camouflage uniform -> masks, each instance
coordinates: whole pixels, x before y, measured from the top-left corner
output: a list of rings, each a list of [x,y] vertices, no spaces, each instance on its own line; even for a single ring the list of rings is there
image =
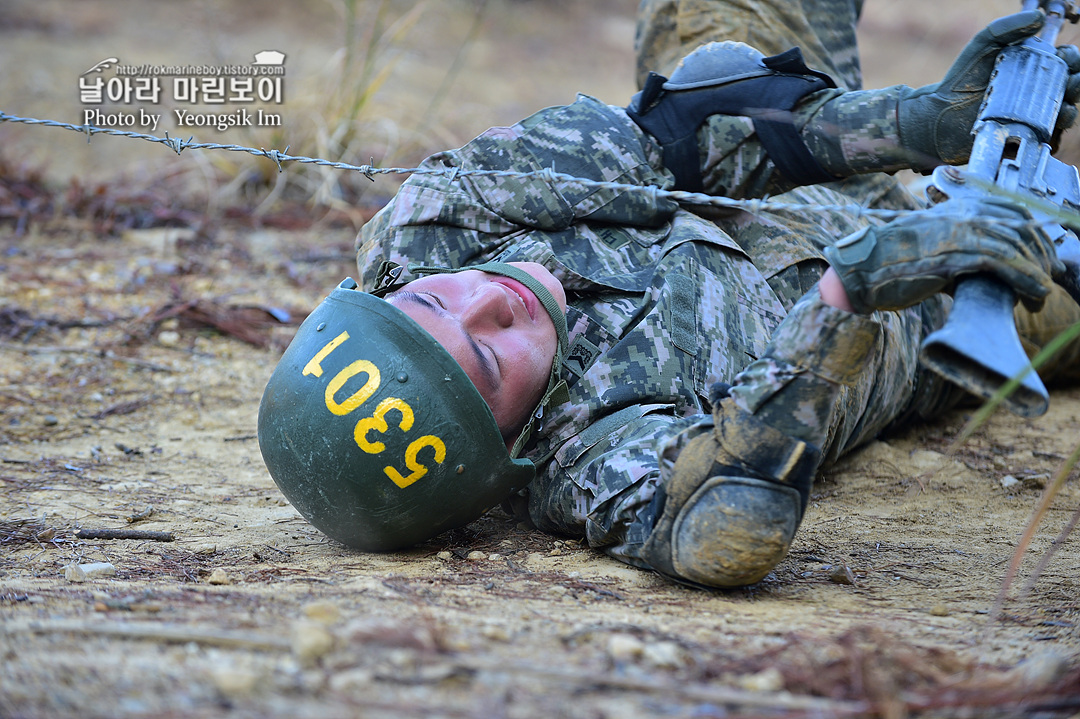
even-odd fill
[[[898,418],[913,413],[930,414],[955,400],[960,393],[917,366],[920,339],[939,325],[946,311],[940,299],[904,311],[857,316],[824,305],[813,286],[827,266],[819,250],[859,228],[867,221],[845,212],[724,212],[701,216],[645,189],[671,187],[672,176],[663,166],[660,147],[619,109],[581,95],[572,105],[547,109],[511,127],[492,129],[460,149],[436,154],[425,162],[426,167],[556,172],[638,186],[641,192],[577,186],[543,178],[413,175],[358,237],[358,262],[364,287],[370,289],[382,260],[460,267],[490,260],[539,262],[549,269],[567,290],[570,349],[563,368],[571,399],[545,415],[525,455],[537,464],[538,475],[528,490],[528,515],[543,530],[579,537],[629,563],[647,567],[640,550],[656,519],[655,494],[684,443],[712,427],[707,394],[713,382],[736,383],[732,393],[741,408],[780,417],[777,428],[821,448],[826,462],[871,437]],[[715,117],[699,132],[708,191],[736,198],[786,192],[773,199],[802,203],[912,209],[919,204],[888,175],[869,175],[830,185],[790,190],[775,173],[747,118]],[[815,37],[809,61],[854,90],[860,82],[852,28],[859,2],[803,2],[824,13],[784,27],[838,27],[835,37]],[[676,57],[691,49],[687,44],[722,38],[717,29],[663,46],[664,31],[691,7],[715,6],[705,14],[721,20],[734,4],[644,0],[640,35],[642,58]],[[808,124],[838,89],[796,108],[797,123]],[[858,128],[840,142],[858,146],[866,128]],[[746,39],[764,45],[750,24],[743,26]],[[775,3],[786,12],[800,3]]]

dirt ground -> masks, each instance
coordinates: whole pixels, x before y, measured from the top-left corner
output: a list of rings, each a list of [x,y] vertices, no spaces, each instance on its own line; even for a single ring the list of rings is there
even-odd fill
[[[1080,717],[1080,550],[1074,535],[1038,566],[1080,504],[1080,484],[1074,471],[1041,523],[1008,593],[1001,592],[1015,548],[1042,494],[1080,438],[1080,387],[1055,389],[1047,415],[1026,420],[1000,413],[963,445],[952,444],[970,410],[877,441],[822,476],[791,554],[759,586],[727,592],[700,592],[621,564],[580,545],[521,527],[500,511],[408,552],[379,555],[351,552],[323,538],[284,501],[262,464],[254,428],[262,388],[299,319],[342,277],[355,272],[350,249],[358,225],[394,190],[392,179],[346,186],[337,204],[292,203],[268,160],[238,161],[110,137],[86,138],[66,130],[0,123],[0,717],[883,717]],[[367,106],[378,132],[357,139],[371,146],[351,161],[415,162],[420,155],[585,91],[620,104],[632,90],[633,0],[575,3],[565,0],[432,3],[394,47],[395,70]],[[0,112],[77,122],[79,74],[106,56],[145,62],[247,62],[252,52],[274,48],[290,57],[284,134],[315,138],[292,152],[316,155],[319,139],[304,123],[326,69],[340,58],[342,8],[329,2],[265,4],[190,0],[163,3],[12,1],[0,19]],[[971,34],[1014,2],[868,2],[863,37],[868,85],[930,82]],[[197,134],[195,139],[244,143],[275,139],[233,131]],[[239,195],[227,172],[263,172]],[[102,539],[96,530],[146,533],[135,539]],[[390,17],[406,16],[413,3],[388,3]],[[410,116],[434,105],[437,110],[420,124]]]

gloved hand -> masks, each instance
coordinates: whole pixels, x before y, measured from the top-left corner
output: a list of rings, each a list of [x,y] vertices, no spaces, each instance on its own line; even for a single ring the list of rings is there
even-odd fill
[[[1000,18],[978,33],[962,51],[941,82],[916,89],[906,88],[901,89],[898,112],[900,143],[917,158],[912,164],[917,169],[928,170],[941,163],[955,165],[967,162],[973,143],[972,128],[977,118],[997,56],[1003,48],[1036,34],[1044,24],[1044,15],[1037,9]],[[1070,75],[1062,108],[1057,121],[1058,132],[1072,125],[1079,114],[1075,105],[1080,97],[1080,53],[1073,46],[1062,46],[1057,53],[1068,65]]]
[[[957,277],[972,273],[992,273],[1014,290],[1029,310],[1038,311],[1053,285],[1052,275],[1065,271],[1057,257],[1053,243],[1044,232],[1033,223],[1022,223],[1031,218],[1027,210],[998,200],[953,199],[919,212],[911,213],[884,226],[868,228],[846,237],[824,251],[826,258],[838,275],[856,312],[865,313],[878,309],[895,310],[914,305],[940,292],[949,291]]]

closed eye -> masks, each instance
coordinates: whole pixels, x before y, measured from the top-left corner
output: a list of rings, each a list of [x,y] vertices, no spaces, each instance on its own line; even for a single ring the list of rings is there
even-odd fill
[[[438,296],[428,292],[420,293],[424,296],[429,297],[441,308],[445,311],[447,309],[445,304],[443,302]]]
[[[483,352],[480,344],[455,321],[456,326],[476,360],[482,377],[486,384],[489,392],[494,392],[499,385],[499,378],[501,374],[501,364],[490,345],[484,344],[490,354]],[[432,312],[443,316],[450,317],[446,307],[438,296],[428,292],[418,293],[406,290],[400,290],[390,295],[426,308]]]
[[[478,343],[483,347],[487,349],[495,363],[501,375],[501,363],[497,354],[491,346],[485,342]]]

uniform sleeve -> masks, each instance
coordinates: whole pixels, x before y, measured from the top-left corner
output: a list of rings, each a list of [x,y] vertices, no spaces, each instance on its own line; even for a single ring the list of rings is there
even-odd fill
[[[614,223],[655,227],[665,224],[677,208],[673,201],[659,197],[650,189],[670,185],[670,177],[659,164],[655,149],[621,108],[612,107],[583,95],[571,105],[546,109],[511,127],[491,129],[460,149],[436,154],[422,164],[424,172],[412,175],[388,204],[363,227],[358,238],[358,263],[365,286],[370,286],[381,260],[391,260],[403,265],[412,262],[459,267],[490,260],[509,248],[522,233],[533,231],[560,232],[579,222]],[[552,172],[592,180],[595,184],[581,185],[554,178]],[[595,182],[616,183],[625,187],[596,186]]]
[[[926,161],[903,147],[900,140],[897,113],[900,86],[878,90],[864,91],[824,90],[808,95],[792,111],[791,118],[808,149],[824,170],[838,179],[876,172],[894,172],[901,169],[924,168]],[[752,121],[749,117],[712,115],[698,133],[699,151],[703,161],[702,172],[706,191],[712,194],[740,199],[774,195],[793,189],[794,185],[779,174],[765,149],[757,139]]]
[[[829,463],[869,440],[902,417],[914,414],[927,418],[948,408],[963,396],[962,390],[922,367],[917,358],[923,338],[940,325],[945,313],[941,296],[904,310],[857,315],[824,304],[816,288],[801,299],[775,332],[764,355],[740,373],[730,391],[737,405],[777,430],[820,449],[823,463]]]
[[[672,445],[679,447],[702,431],[711,431],[707,415],[682,417],[665,408],[659,408],[596,438],[570,441],[529,487],[529,515],[534,524],[543,531],[566,536],[584,537],[589,544],[629,564],[647,566],[639,557],[640,549],[654,526],[657,510],[653,499],[667,471],[663,465],[664,448]]]

